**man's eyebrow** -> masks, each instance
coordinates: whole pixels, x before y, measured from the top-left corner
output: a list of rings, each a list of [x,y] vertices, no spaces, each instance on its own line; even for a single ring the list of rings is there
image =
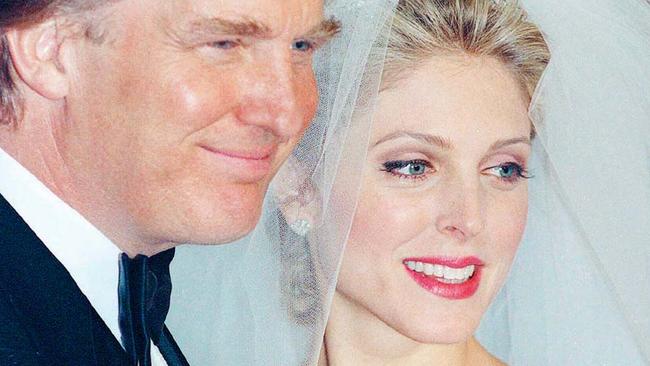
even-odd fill
[[[236,20],[230,20],[217,17],[211,18],[201,18],[192,21],[182,29],[186,36],[199,39],[211,36],[220,35],[228,35],[258,38],[267,38],[271,37],[271,28],[265,24],[250,18],[243,18]]]
[[[181,39],[190,40],[196,39],[200,40],[209,37],[223,35],[228,35],[263,39],[272,37],[272,29],[267,25],[252,18],[243,18],[236,20],[232,20],[216,17],[210,18],[201,18],[193,20],[181,28],[182,34]],[[299,37],[311,40],[318,44],[324,44],[337,34],[340,30],[340,23],[334,19],[328,19],[322,21],[318,24]]]
[[[341,23],[334,18],[330,18],[322,21],[304,34],[302,37],[312,40],[321,45],[326,43],[339,33],[341,29]]]
[[[444,137],[434,135],[415,132],[403,130],[399,130],[389,134],[381,138],[381,139],[374,143],[373,147],[386,142],[392,140],[405,137],[416,140],[425,144],[432,145],[445,150],[450,150],[454,148],[450,140]]]

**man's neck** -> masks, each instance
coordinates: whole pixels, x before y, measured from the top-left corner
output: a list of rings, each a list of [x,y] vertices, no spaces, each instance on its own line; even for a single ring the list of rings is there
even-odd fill
[[[19,122],[17,127],[5,127],[0,132],[0,147],[9,155],[47,187],[51,192],[82,215],[105,235],[122,251],[133,257],[139,254],[150,256],[175,246],[173,243],[156,243],[139,236],[134,232],[128,230],[128,223],[109,218],[126,216],[110,212],[115,208],[95,203],[102,193],[92,189],[80,189],[84,184],[67,165],[64,157],[57,147],[55,134],[40,130],[37,121],[24,120]]]

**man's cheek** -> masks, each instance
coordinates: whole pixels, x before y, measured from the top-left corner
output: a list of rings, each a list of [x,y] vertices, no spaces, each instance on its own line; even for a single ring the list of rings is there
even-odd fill
[[[318,104],[319,99],[318,90],[313,74],[307,75],[307,80],[304,85],[304,90],[300,90],[298,95],[303,97],[304,101],[301,103],[304,105],[303,110],[305,122],[305,128],[309,125],[315,114]]]
[[[203,75],[182,75],[184,76],[173,81],[170,85],[171,101],[165,107],[168,111],[169,117],[176,121],[177,123],[185,125],[192,125],[193,128],[198,128],[205,127],[217,121],[225,115],[237,108],[238,94],[237,85],[229,82],[228,77],[224,77],[225,80],[214,81],[210,75],[207,77]]]

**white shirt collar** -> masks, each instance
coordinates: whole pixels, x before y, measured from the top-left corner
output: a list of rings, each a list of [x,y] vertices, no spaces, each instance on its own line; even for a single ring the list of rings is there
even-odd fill
[[[11,205],[52,253],[65,267],[83,293],[117,339],[121,341],[118,317],[118,286],[119,274],[118,265],[120,250],[94,226],[52,192],[24,167],[0,148],[0,193]]]

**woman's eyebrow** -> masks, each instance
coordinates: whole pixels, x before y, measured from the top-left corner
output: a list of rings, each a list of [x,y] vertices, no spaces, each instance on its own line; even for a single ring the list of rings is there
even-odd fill
[[[452,150],[454,147],[449,139],[441,136],[422,133],[404,130],[400,130],[391,133],[383,137],[374,143],[372,147],[376,147],[376,146],[386,142],[400,138],[410,138],[426,144],[435,146],[444,150]],[[521,137],[517,137],[497,140],[489,147],[488,151],[493,151],[506,146],[516,144],[522,143],[527,145],[531,145],[531,141],[529,137],[523,136]]]
[[[422,133],[404,130],[400,130],[391,133],[383,137],[374,143],[373,147],[392,140],[400,138],[410,138],[429,145],[432,145],[445,150],[451,150],[454,148],[453,145],[449,139],[441,136]]]
[[[488,150],[489,151],[493,151],[509,145],[517,144],[521,143],[526,144],[530,146],[531,145],[531,141],[529,137],[523,136],[522,137],[518,137],[498,140],[492,144]]]

